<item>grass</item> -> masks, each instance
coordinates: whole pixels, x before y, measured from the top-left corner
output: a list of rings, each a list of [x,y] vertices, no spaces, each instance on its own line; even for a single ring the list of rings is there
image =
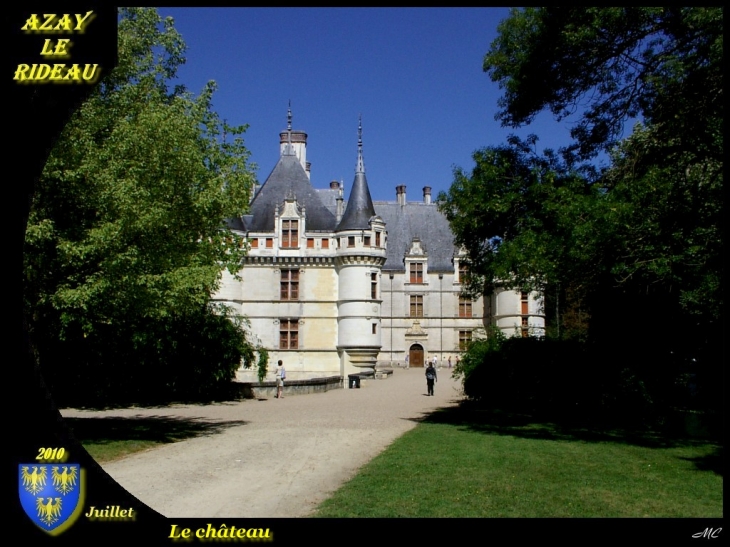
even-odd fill
[[[317,517],[682,517],[719,518],[723,516],[723,475],[721,446],[706,439],[670,438],[623,431],[602,431],[538,422],[526,417],[460,408],[437,413],[400,438],[318,508]],[[100,464],[168,443],[212,433],[243,422],[216,423],[180,418],[66,418],[77,439]]]
[[[403,436],[361,470],[359,474],[321,505],[315,515],[321,517],[723,517],[723,482],[720,447],[706,440],[670,439],[614,431],[600,432],[533,422],[526,418],[475,413],[458,410],[440,413]]]
[[[163,443],[156,441],[131,441],[120,440],[102,443],[94,442],[83,442],[82,444],[89,454],[99,463],[106,463],[112,461],[143,451],[160,446]]]

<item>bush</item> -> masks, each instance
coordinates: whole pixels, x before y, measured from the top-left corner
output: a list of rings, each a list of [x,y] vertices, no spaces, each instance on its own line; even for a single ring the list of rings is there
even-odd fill
[[[175,400],[212,398],[230,383],[240,365],[250,366],[255,358],[254,353],[239,325],[228,317],[206,308],[196,313],[170,318],[165,321],[148,321],[144,324],[108,326],[97,331],[99,336],[84,336],[80,332],[63,340],[50,338],[36,342],[42,355],[54,355],[53,359],[41,358],[41,371],[58,406],[103,406],[137,403],[160,403]]]
[[[640,353],[626,353],[618,343],[612,348],[595,346],[575,340],[559,340],[547,338],[521,338],[476,340],[469,348],[455,374],[464,378],[464,391],[468,397],[491,408],[530,414],[548,419],[633,426],[656,425],[661,423],[680,399],[680,391],[672,381],[675,376],[671,363],[648,362]],[[656,373],[662,363],[664,367],[661,374]]]

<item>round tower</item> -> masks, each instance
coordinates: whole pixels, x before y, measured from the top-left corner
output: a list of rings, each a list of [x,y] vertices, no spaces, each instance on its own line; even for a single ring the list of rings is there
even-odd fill
[[[381,270],[386,258],[386,240],[385,223],[375,212],[366,179],[362,149],[362,126],[360,121],[358,132],[358,154],[355,178],[345,211],[335,231],[337,243],[336,262],[338,277],[338,348],[341,360],[341,373],[345,378],[352,373],[374,374],[377,356],[381,348]]]

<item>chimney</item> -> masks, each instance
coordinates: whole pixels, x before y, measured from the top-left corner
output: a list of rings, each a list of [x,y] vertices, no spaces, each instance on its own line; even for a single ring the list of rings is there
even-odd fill
[[[280,133],[280,154],[284,155],[288,153],[287,148],[290,143],[292,148],[291,153],[297,156],[308,177],[310,173],[310,164],[306,160],[307,134],[303,131],[296,130],[292,131],[285,131]]]
[[[402,206],[406,204],[406,186],[404,185],[400,185],[396,187],[396,189],[397,203]]]
[[[336,220],[338,224],[340,222],[344,213],[344,191],[343,193],[344,184],[341,184],[334,180],[330,182],[330,189],[340,189],[336,198]]]
[[[427,186],[426,185],[423,189],[423,199],[425,204],[431,204],[431,187]]]

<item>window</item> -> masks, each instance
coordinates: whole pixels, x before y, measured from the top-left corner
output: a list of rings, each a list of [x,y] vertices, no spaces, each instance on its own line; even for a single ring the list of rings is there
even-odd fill
[[[375,235],[375,245],[376,247],[380,247],[381,245],[381,232],[376,232]]]
[[[423,317],[423,295],[410,295],[410,317]]]
[[[281,300],[298,300],[299,270],[281,270],[280,295]]]
[[[298,349],[298,320],[294,319],[280,319],[280,349]]]
[[[416,283],[423,284],[423,263],[410,263],[410,283]]]
[[[459,331],[459,350],[466,350],[469,344],[472,340],[472,331]]]
[[[272,248],[273,246],[273,238],[266,238],[266,248]]]
[[[466,263],[460,260],[459,263],[459,283],[463,283],[465,282],[468,270]]]
[[[529,313],[528,308],[528,293],[526,292],[521,292],[521,314],[525,314],[525,315]]]
[[[258,238],[255,238],[250,241],[251,247],[252,248],[258,248],[258,242],[259,242]]]
[[[369,236],[364,236],[364,246],[371,246],[371,236],[367,235]]]
[[[322,239],[322,241],[321,245],[322,249],[328,249],[329,247],[329,239],[325,238],[326,239]]]
[[[355,245],[355,237],[353,236],[348,236],[347,241],[347,246],[350,247],[354,247]]]
[[[282,220],[282,234],[281,247],[287,248],[289,247],[294,248],[298,247],[298,220]]]
[[[378,282],[377,277],[377,273],[371,273],[371,297],[372,299],[376,299],[378,298],[377,293],[377,288]]]
[[[460,296],[459,301],[459,317],[472,317],[472,301],[469,299]]]
[[[312,238],[307,238],[307,248],[314,248],[314,239]]]
[[[377,325],[376,323],[372,323],[372,334],[377,334]]]
[[[524,338],[528,337],[529,333],[529,327],[528,318],[526,317],[522,317],[521,320],[521,328],[522,326],[521,333],[522,337]]]

